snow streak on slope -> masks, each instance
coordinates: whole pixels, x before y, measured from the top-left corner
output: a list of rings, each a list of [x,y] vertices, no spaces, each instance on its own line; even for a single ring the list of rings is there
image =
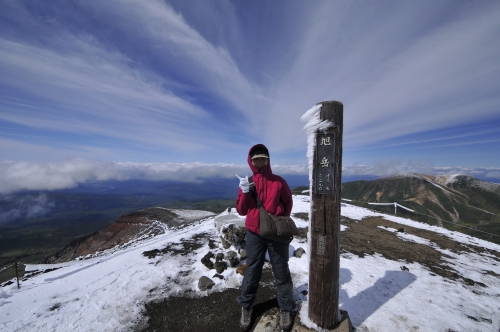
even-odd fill
[[[14,284],[0,289],[0,331],[125,331],[133,329],[142,320],[141,313],[146,302],[190,291],[200,296],[206,296],[207,292],[199,291],[197,285],[200,276],[212,277],[214,270],[208,270],[200,261],[207,251],[208,239],[217,240],[218,235],[214,226],[214,218],[209,218],[196,224],[148,239],[119,251],[111,252],[98,257],[58,265],[59,269],[35,276],[21,283],[21,290]],[[401,218],[385,215],[347,204],[342,204],[342,215],[355,221],[368,217],[382,216],[399,224],[437,232],[456,241],[488,249],[492,252],[452,252],[426,239],[410,234],[397,234],[404,240],[435,248],[446,253],[446,262],[465,277],[478,281],[478,284],[468,285],[459,280],[447,279],[433,273],[422,264],[390,260],[379,254],[367,255],[363,258],[348,252],[342,253],[340,267],[340,308],[348,312],[357,331],[498,331],[500,327],[500,267],[499,256],[490,253],[500,253],[500,246],[459,233]],[[300,258],[290,257],[290,267],[294,283],[294,295],[297,302],[303,301],[301,320],[307,322],[307,297],[300,293],[308,287],[309,249],[303,239],[297,238],[291,243],[290,252],[302,246],[307,253]],[[229,267],[223,274],[224,280],[214,278],[215,286],[209,293],[239,287],[242,277]],[[151,258],[144,257],[143,252],[168,247],[173,251],[191,244],[188,255],[165,254]],[[295,196],[293,213],[308,213],[310,209],[309,196]],[[308,222],[295,217],[298,227],[306,227]],[[381,228],[379,232],[395,232],[395,228]],[[32,266],[39,269],[55,266]],[[402,264],[410,271],[401,271]],[[342,230],[349,232],[349,225]]]

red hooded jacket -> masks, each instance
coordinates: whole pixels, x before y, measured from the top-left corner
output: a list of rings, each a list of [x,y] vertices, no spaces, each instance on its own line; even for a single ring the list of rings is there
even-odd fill
[[[262,144],[257,144],[250,149],[247,160],[250,167],[253,173],[252,177],[259,197],[262,202],[265,209],[269,214],[278,215],[290,216],[293,204],[292,193],[286,181],[281,177],[272,173],[270,162],[270,158],[267,165],[263,166],[260,170],[252,164],[250,153],[256,148],[263,148],[268,151],[268,149]],[[241,215],[247,215],[245,223],[247,229],[257,234],[260,234],[259,221],[259,210],[256,202],[251,192],[244,194],[239,187],[236,203],[237,212]]]

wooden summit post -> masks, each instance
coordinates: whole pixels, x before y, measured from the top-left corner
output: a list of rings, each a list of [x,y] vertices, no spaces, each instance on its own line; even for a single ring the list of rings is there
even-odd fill
[[[14,266],[15,264],[16,277],[18,289],[20,288],[19,280],[19,276],[18,271],[19,262],[15,262]]]
[[[316,140],[313,165],[311,201],[311,232],[309,284],[309,318],[320,327],[324,329],[333,329],[339,324],[339,283],[340,241],[340,214],[341,192],[342,148],[343,118],[343,103],[336,101],[321,102],[320,119],[332,121],[332,126],[316,132]]]

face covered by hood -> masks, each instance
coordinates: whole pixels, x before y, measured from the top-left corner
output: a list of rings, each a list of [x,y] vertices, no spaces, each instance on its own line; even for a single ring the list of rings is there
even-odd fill
[[[249,166],[253,173],[254,174],[259,174],[261,173],[265,175],[268,174],[272,174],[272,172],[270,164],[270,157],[269,152],[266,146],[262,144],[257,144],[250,148],[248,155],[247,161]],[[265,154],[269,157],[268,164],[264,166],[260,169],[252,164],[252,160],[251,159],[252,155],[255,150],[264,151],[264,155]]]

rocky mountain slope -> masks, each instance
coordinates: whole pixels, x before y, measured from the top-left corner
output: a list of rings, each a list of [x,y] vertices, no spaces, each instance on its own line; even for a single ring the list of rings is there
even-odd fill
[[[42,262],[45,264],[50,264],[66,262],[79,257],[90,257],[95,254],[102,251],[126,245],[131,245],[134,241],[143,240],[162,233],[171,228],[176,228],[187,225],[215,214],[211,212],[195,210],[182,210],[182,215],[175,212],[179,210],[155,207],[124,215],[119,218],[111,225],[102,231],[98,232],[76,239],[55,254],[48,257]]]
[[[222,238],[228,234],[217,227],[219,218],[244,219],[232,211],[226,211],[217,216],[196,222],[174,226],[164,233],[132,243],[129,247],[117,246],[115,250],[106,250],[91,257],[58,264],[27,265],[29,276],[23,276],[19,290],[15,281],[0,287],[0,330],[11,331],[160,331],[192,331],[223,332],[238,331],[240,309],[236,303],[243,276],[238,272],[245,263],[242,244],[226,247]],[[356,331],[499,331],[500,318],[497,314],[500,303],[500,246],[456,232],[348,204],[342,202],[340,245],[339,308],[348,312]],[[307,242],[308,214],[310,207],[310,196],[295,196],[292,217],[303,232],[291,242],[289,263],[294,285],[294,300],[297,306],[295,321],[307,324],[310,247]],[[265,264],[254,310],[253,332],[276,332],[274,328],[261,320],[277,310],[276,292],[270,264]],[[201,279],[210,281],[210,287],[201,287]],[[187,218],[185,210],[178,210],[177,215]],[[217,262],[226,267],[219,271]],[[214,264],[206,264],[207,256]],[[235,256],[240,262],[233,264]]]
[[[490,234],[500,235],[500,184],[482,181],[467,175],[428,176],[421,174],[411,174],[404,176],[398,176],[370,181],[356,181],[342,184],[342,198],[353,200],[353,203],[388,213],[395,210],[393,206],[371,205],[367,203],[396,203],[415,211],[411,212],[401,208],[397,209],[397,214],[416,220],[462,232],[498,243],[500,243],[500,236],[494,236]]]

